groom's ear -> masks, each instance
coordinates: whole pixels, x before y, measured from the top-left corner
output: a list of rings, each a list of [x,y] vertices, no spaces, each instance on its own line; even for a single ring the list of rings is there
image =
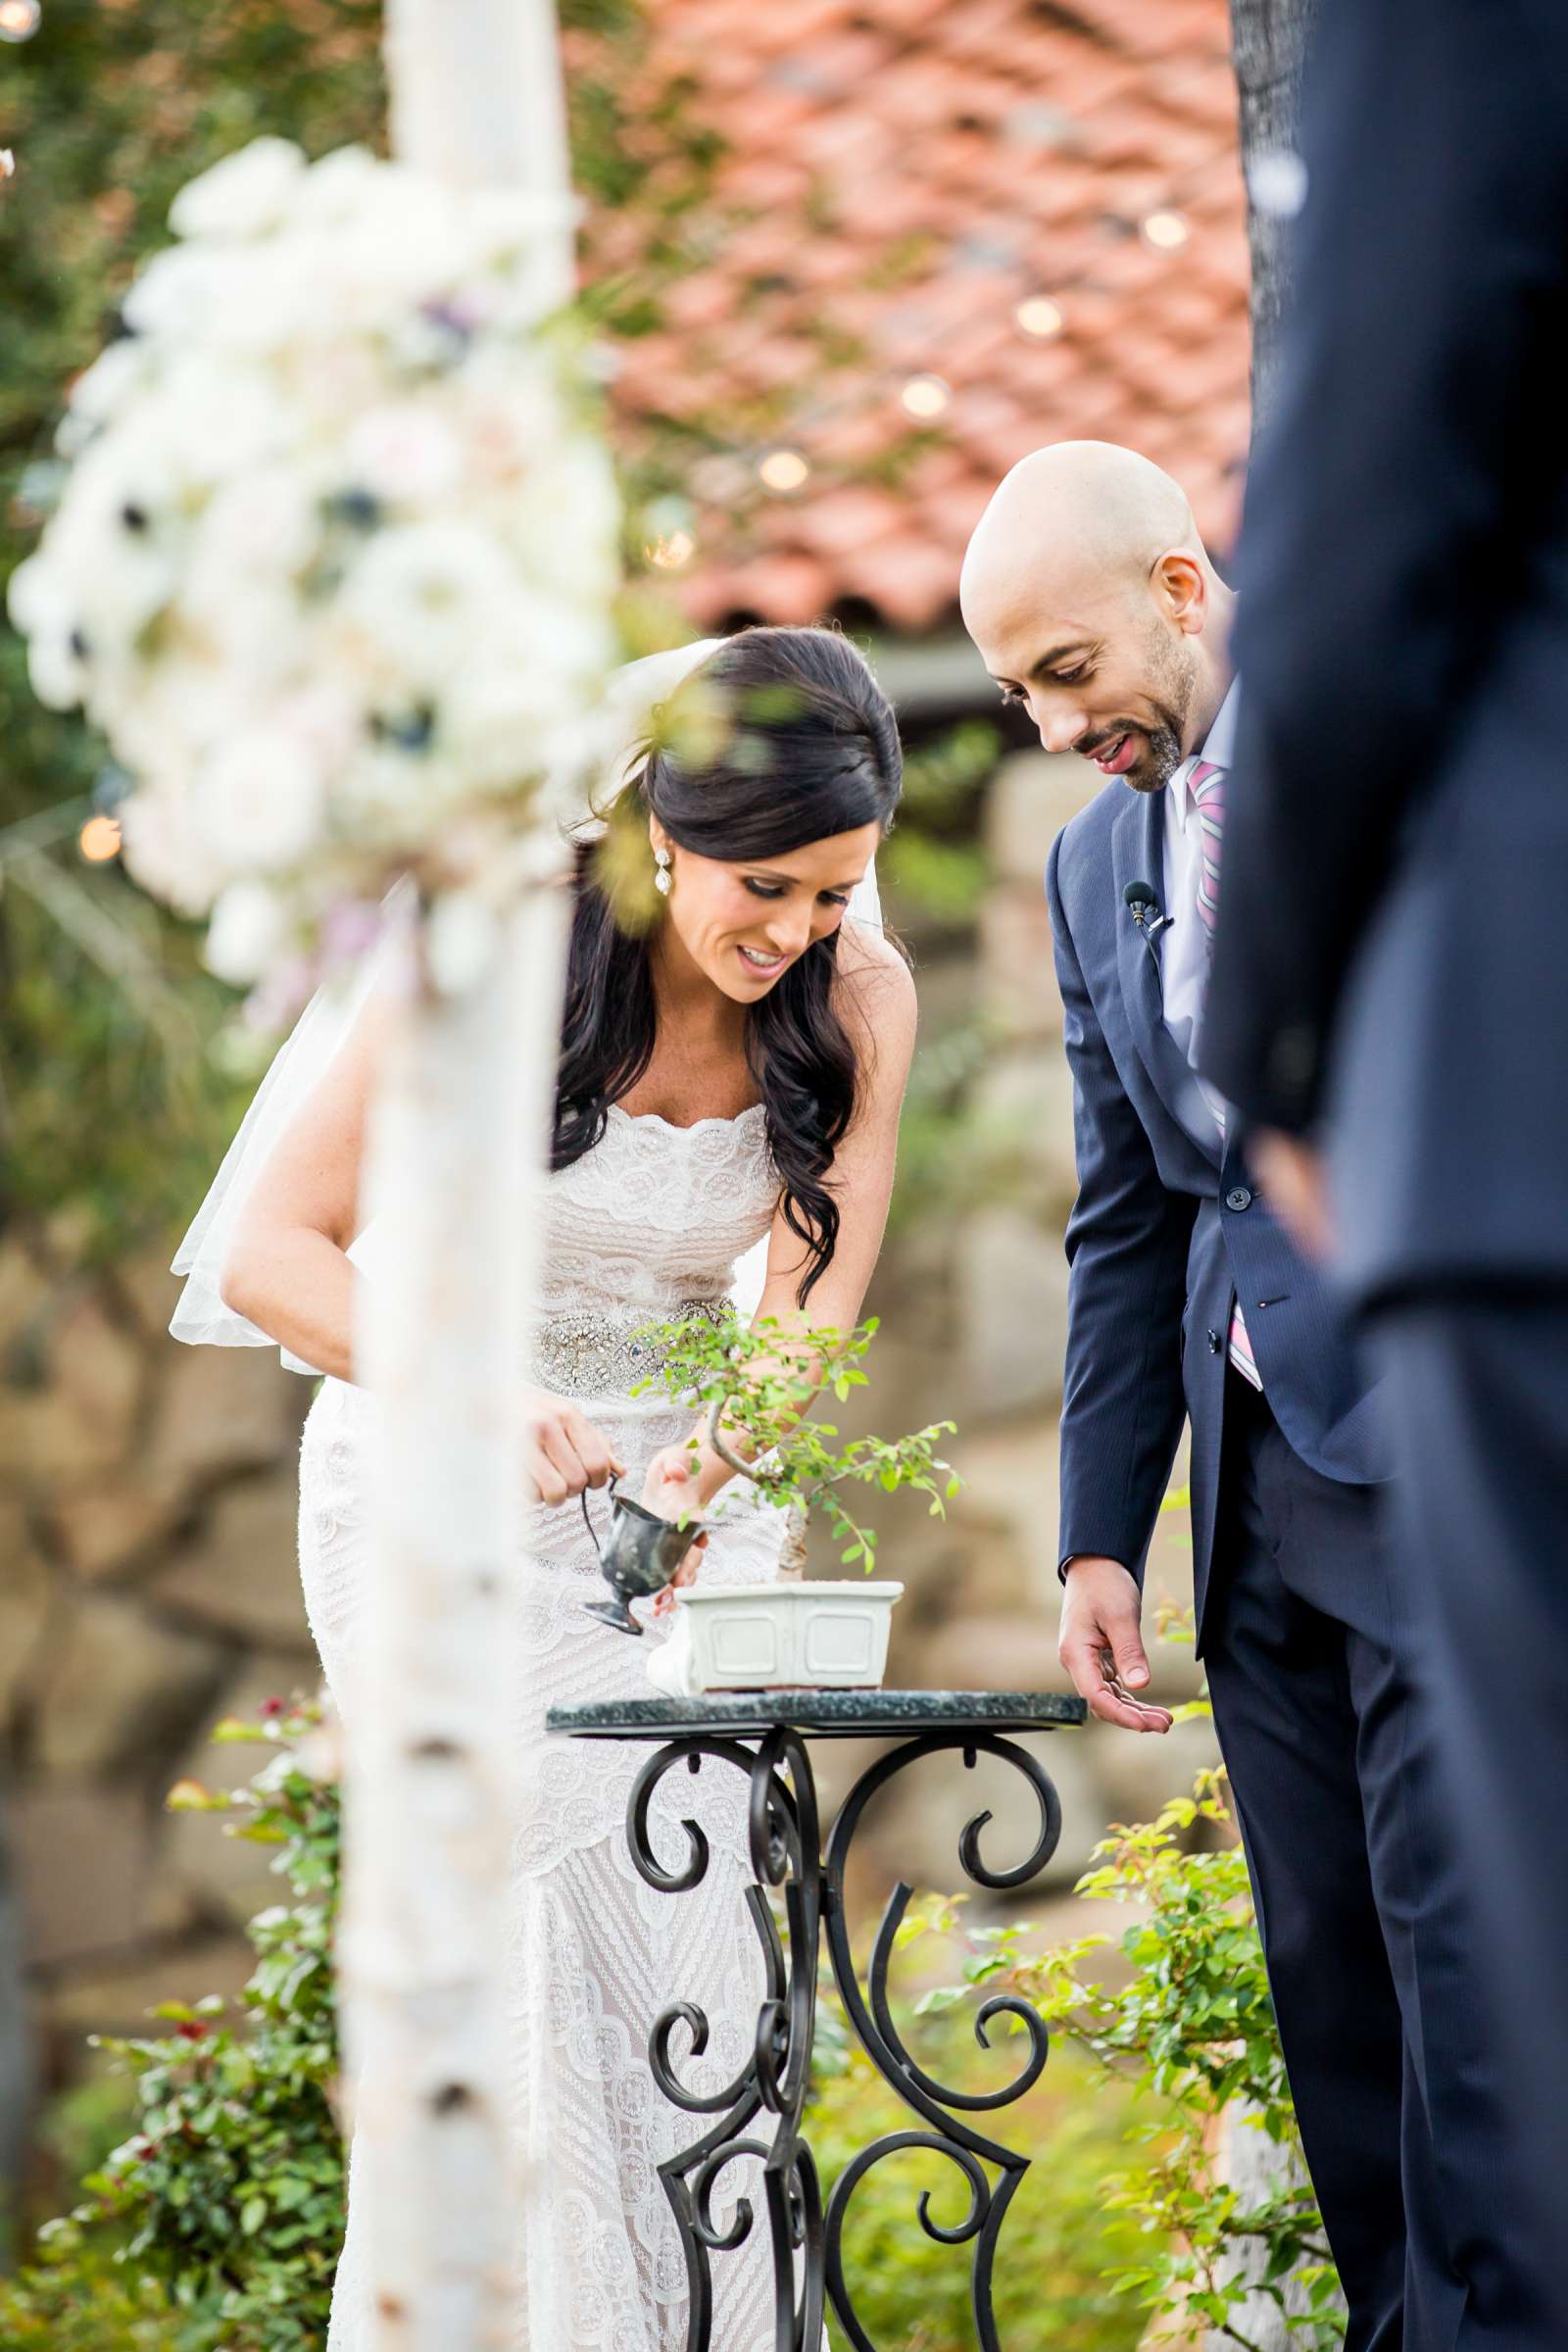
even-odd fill
[[[1199,558],[1190,550],[1179,548],[1168,551],[1156,561],[1152,573],[1152,589],[1163,617],[1184,633],[1197,635],[1202,632],[1206,617],[1208,596],[1206,575]]]

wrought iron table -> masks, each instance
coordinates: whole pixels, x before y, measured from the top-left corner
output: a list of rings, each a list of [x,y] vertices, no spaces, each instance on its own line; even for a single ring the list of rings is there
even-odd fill
[[[688,2114],[712,2120],[660,2171],[684,2247],[690,2290],[687,2352],[712,2352],[712,2254],[741,2245],[757,2218],[744,2196],[725,2226],[711,2210],[718,2175],[740,2155],[761,2159],[775,2285],[775,2352],[819,2352],[827,2303],[857,2352],[879,2352],[854,2309],[843,2261],[843,2224],[857,2185],[878,2161],[900,2149],[928,2148],[953,2161],[968,2181],[970,2209],[957,2224],[937,2225],[922,2191],[916,2213],[926,2233],[943,2244],[971,2244],[971,2299],[981,2352],[1001,2352],[992,2303],[992,2272],[1000,2230],[1029,2160],[990,2138],[970,2118],[1011,2104],[1039,2079],[1048,2051],[1046,2025],[1021,1997],[998,1994],[982,2002],[975,2019],[976,2039],[987,2047],[987,2024],[1002,2014],[1018,2020],[1030,2046],[1020,2073],[997,2092],[963,2092],[935,2082],[904,2047],[892,2017],[887,1979],[896,1937],[913,1889],[901,1880],[884,1907],[862,1989],[851,1950],[843,1888],[849,1853],[867,1803],[912,1761],[953,1750],[972,1769],[981,1753],[999,1758],[1025,1777],[1039,1807],[1039,1832],[1029,1852],[1010,1868],[991,1869],[979,1852],[989,1810],[976,1812],[958,1837],[958,1858],[967,1877],[985,1889],[1014,1888],[1035,1876],[1054,1850],[1062,1826],[1057,1792],[1036,1756],[1007,1737],[1082,1724],[1082,1700],[1051,1693],[799,1690],[674,1699],[650,1698],[550,1711],[549,1728],[560,1735],[655,1744],[633,1787],[626,1819],[631,1857],[644,1882],[674,1896],[697,1886],[708,1868],[709,1842],[697,1822],[685,1821],[689,1854],[679,1869],[662,1863],[649,1842],[650,1804],[666,1774],[711,1760],[744,1773],[749,1783],[750,1854],[756,1883],[745,1891],[764,1963],[765,1988],[750,2062],[723,2090],[699,2097],[680,2083],[670,2058],[671,2033],[683,2022],[700,2055],[709,2026],[697,2005],[676,1999],[661,2012],[650,2038],[650,2066],[662,2093]],[[836,1984],[854,2032],[879,2074],[912,2112],[917,2126],[886,2135],[856,2152],[824,2205],[814,2158],[802,2130],[813,2045],[819,1950],[824,1934]],[[895,1740],[852,1785],[823,1846],[808,1740],[855,1737]],[[761,2117],[776,2118],[770,2138],[750,2135]]]

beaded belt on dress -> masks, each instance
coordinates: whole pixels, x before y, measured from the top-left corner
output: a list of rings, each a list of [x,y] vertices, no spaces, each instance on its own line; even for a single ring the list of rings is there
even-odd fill
[[[574,1309],[548,1302],[541,1307],[534,1342],[533,1378],[540,1387],[557,1394],[578,1396],[626,1396],[640,1382],[657,1375],[663,1359],[657,1342],[646,1335],[649,1326],[700,1317],[716,1326],[729,1310],[728,1301],[685,1300],[655,1306],[592,1309]]]

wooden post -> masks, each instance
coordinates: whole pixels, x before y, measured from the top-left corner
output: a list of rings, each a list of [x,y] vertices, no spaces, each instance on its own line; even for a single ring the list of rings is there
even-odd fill
[[[525,889],[482,982],[459,996],[416,982],[393,1043],[371,1120],[368,1187],[380,1249],[365,1293],[364,1364],[380,1412],[373,1623],[350,1730],[342,1978],[374,2352],[500,2352],[517,2342],[525,2182],[514,2158],[504,1978],[510,1839],[517,1814],[513,1721],[524,1697],[510,1667],[522,1511],[518,1396],[528,1357],[522,1301],[535,1287],[565,948],[565,894],[542,879]],[[462,186],[510,185],[560,198],[559,299],[572,289],[569,189],[553,0],[387,0],[394,146],[401,159]]]

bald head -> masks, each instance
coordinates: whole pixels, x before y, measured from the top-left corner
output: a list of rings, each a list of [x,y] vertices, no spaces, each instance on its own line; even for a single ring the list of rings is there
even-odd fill
[[[1168,474],[1136,452],[1102,442],[1074,441],[1045,447],[1016,465],[996,491],[970,541],[959,585],[964,623],[1007,698],[1027,705],[1049,749],[1079,749],[1140,789],[1157,789],[1212,718],[1226,683],[1224,641],[1232,600],[1214,572],[1182,489]]]
[[[1061,582],[1100,584],[1114,576],[1143,581],[1160,555],[1177,546],[1202,550],[1185,495],[1171,476],[1134,451],[1102,442],[1076,441],[1046,446],[1015,465],[996,491],[968,544],[959,594],[966,619],[972,604],[979,610],[1018,592],[1021,580],[1049,574]]]

